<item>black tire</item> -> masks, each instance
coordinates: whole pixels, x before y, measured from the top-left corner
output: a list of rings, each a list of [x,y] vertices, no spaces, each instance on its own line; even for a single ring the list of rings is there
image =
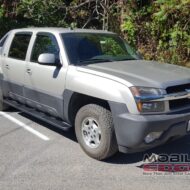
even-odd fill
[[[103,160],[110,157],[115,154],[118,150],[118,147],[115,134],[112,116],[110,111],[101,106],[94,104],[88,104],[81,108],[78,112],[76,116],[75,123],[75,131],[77,139],[79,143],[82,148],[86,153],[86,154],[95,159],[99,160]],[[92,148],[87,145],[83,137],[82,131],[83,121],[87,118],[94,118],[100,128],[101,132],[101,138],[100,143],[97,148]]]

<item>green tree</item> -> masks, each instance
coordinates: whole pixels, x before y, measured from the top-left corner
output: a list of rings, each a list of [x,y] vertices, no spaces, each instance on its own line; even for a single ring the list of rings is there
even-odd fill
[[[0,0],[0,37],[10,30],[10,29],[23,27],[34,26],[72,27],[85,28],[108,29],[117,33],[124,37],[131,45],[135,47],[143,54],[146,59],[152,59],[175,64],[186,65],[190,64],[190,19],[189,15],[190,5],[190,0],[126,0],[47,0],[15,0],[11,1],[7,0]]]

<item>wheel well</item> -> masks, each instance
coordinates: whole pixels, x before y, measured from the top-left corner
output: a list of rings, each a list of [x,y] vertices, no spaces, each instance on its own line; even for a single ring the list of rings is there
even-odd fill
[[[69,120],[72,125],[74,125],[76,115],[79,109],[84,106],[88,104],[96,104],[101,106],[109,110],[110,110],[110,105],[109,107],[108,101],[97,98],[90,96],[85,95],[78,93],[74,93],[71,98],[70,102],[69,103],[69,107],[68,114]]]

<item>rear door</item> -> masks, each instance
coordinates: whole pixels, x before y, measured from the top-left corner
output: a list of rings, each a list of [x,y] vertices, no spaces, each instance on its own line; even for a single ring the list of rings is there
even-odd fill
[[[44,33],[40,32],[36,34],[36,35],[31,46],[31,55],[29,58],[25,75],[25,82],[24,93],[26,100],[27,105],[34,107],[53,116],[63,118],[63,94],[65,86],[65,82],[67,67],[63,62],[62,66],[52,65],[42,65],[38,63],[39,54],[48,53],[54,54],[57,60],[61,62],[60,55],[62,43],[59,44],[57,39],[59,36],[56,37],[53,33]]]
[[[3,72],[4,76],[3,85],[5,89],[6,95],[7,96],[18,101],[22,102],[24,101],[23,94],[24,76],[26,68],[26,56],[32,33],[28,32],[17,32],[19,33],[12,34],[12,40],[9,46],[5,52],[3,56],[4,57],[3,62]]]
[[[2,71],[3,67],[4,57],[3,53],[3,49],[5,45],[5,43],[8,37],[8,34],[6,34],[0,41],[0,97],[2,97],[3,93],[3,69]]]

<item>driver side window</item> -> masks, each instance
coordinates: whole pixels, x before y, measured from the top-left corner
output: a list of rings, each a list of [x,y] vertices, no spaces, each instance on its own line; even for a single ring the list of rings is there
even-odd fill
[[[34,62],[38,63],[38,58],[40,55],[41,54],[46,53],[50,53],[55,55],[56,59],[56,61],[59,61],[59,52],[60,52],[58,44],[56,39],[54,35],[50,34],[38,34],[35,41],[33,48],[31,57],[31,61]]]

